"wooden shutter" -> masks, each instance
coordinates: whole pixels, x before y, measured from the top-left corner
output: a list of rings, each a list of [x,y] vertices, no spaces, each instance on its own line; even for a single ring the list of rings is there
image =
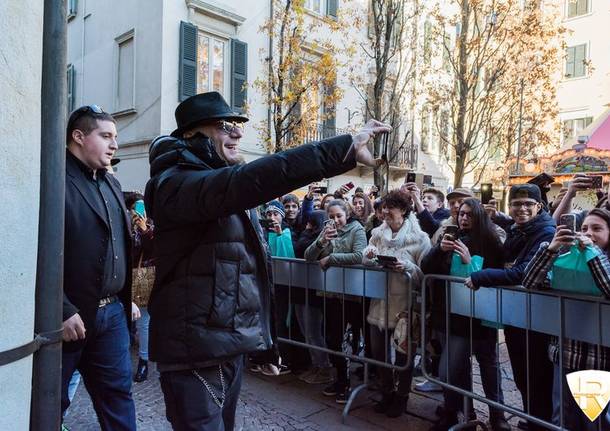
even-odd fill
[[[586,49],[586,44],[575,46],[574,51],[574,77],[580,77],[585,75],[585,71]]]
[[[576,7],[577,5],[577,15],[583,15],[587,13],[588,13],[588,0],[577,0]]]
[[[325,101],[324,104],[324,115],[325,117],[323,123],[323,138],[331,137],[336,135],[336,107],[334,103],[330,103]],[[324,92],[326,97],[333,94],[336,88],[336,84],[324,87]]]
[[[569,78],[574,77],[574,56],[575,48],[573,47],[568,47],[566,53],[566,61],[565,76]]]
[[[231,39],[231,46],[232,59],[231,66],[231,101],[232,109],[243,114],[247,100],[247,89],[245,85],[247,81],[247,43],[235,39]]]
[[[75,85],[75,72],[73,63],[67,66],[67,106],[68,116],[74,109],[74,99],[75,93],[74,95]]]
[[[179,101],[182,101],[189,97],[194,96],[197,92],[197,35],[198,37],[197,27],[189,23],[182,21],[180,25],[180,42],[179,77]]]
[[[327,3],[326,14],[334,18],[337,18],[338,2],[338,0],[327,0]]]

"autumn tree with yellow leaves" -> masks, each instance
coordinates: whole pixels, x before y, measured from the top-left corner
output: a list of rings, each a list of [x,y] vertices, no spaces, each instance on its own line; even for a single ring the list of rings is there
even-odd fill
[[[502,178],[507,176],[507,166],[517,153],[522,160],[536,149],[554,144],[557,133],[557,105],[555,92],[562,46],[562,29],[558,12],[548,3],[543,9],[540,1],[498,0],[455,0],[438,5],[432,14],[437,42],[442,49],[445,60],[442,71],[432,71],[438,78],[430,80],[427,88],[429,105],[435,110],[449,112],[451,133],[440,133],[441,144],[446,147],[447,162],[454,172],[453,187],[460,187],[465,176],[472,173],[475,184],[491,171],[502,172]],[[447,3],[451,3],[452,13],[448,12]],[[455,32],[455,38],[449,37],[451,31]]]
[[[414,82],[416,75],[417,42],[418,34],[418,20],[420,9],[419,0],[408,2],[401,0],[369,0],[368,5],[368,19],[367,40],[360,46],[366,66],[370,65],[370,73],[353,77],[352,80],[363,101],[365,118],[374,118],[391,125],[393,130],[389,140],[387,150],[382,136],[376,136],[373,142],[373,153],[376,158],[387,155],[389,165],[398,165],[397,156],[406,154],[410,136],[407,132],[412,127],[408,122],[415,101]],[[374,171],[374,183],[381,190],[386,189],[388,179],[383,167]],[[416,163],[416,154],[402,162]]]
[[[323,138],[334,134],[335,122],[335,107],[343,92],[336,84],[338,70],[341,66],[340,57],[350,53],[350,46],[348,37],[340,37],[351,27],[343,21],[347,14],[349,1],[342,2],[340,11],[332,11],[337,16],[311,14],[305,8],[305,0],[273,0],[272,17],[262,26],[262,30],[270,36],[271,53],[267,52],[263,60],[268,68],[268,76],[257,78],[253,84],[264,96],[270,111],[267,127],[260,128],[268,151],[274,153],[298,146],[309,140]]]

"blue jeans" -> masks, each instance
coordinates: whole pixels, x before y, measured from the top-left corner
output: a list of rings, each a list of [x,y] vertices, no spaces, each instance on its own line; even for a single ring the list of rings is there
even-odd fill
[[[173,429],[179,431],[230,431],[234,428],[237,403],[241,386],[244,356],[240,355],[234,359],[223,363],[222,370],[225,387],[225,394],[224,403],[222,408],[216,404],[205,385],[194,375],[193,370],[175,371],[161,372],[160,380],[166,407],[166,416]],[[218,365],[195,370],[208,384],[218,399],[222,401],[222,387]]]
[[[307,344],[319,347],[326,348],[326,345],[322,331],[323,319],[323,310],[310,304],[307,308],[305,304],[295,304],[294,307],[298,323],[302,333],[305,337]],[[328,353],[315,349],[309,349],[312,365],[319,368],[331,367]]]
[[[450,334],[449,339],[449,346],[447,346],[447,339],[444,332],[441,337],[442,350],[439,368],[439,379],[466,390],[472,391],[472,381],[470,355],[470,340],[466,337]],[[479,364],[482,383],[485,395],[489,399],[503,403],[503,393],[501,387],[501,379],[496,350],[496,339],[486,338],[478,339],[474,338],[472,344],[472,351]],[[450,412],[455,413],[463,409],[463,396],[451,390],[444,390],[445,408]],[[469,399],[469,408],[472,413],[472,399]],[[492,409],[491,413],[499,413]]]
[[[143,360],[148,360],[148,350],[149,328],[150,316],[148,312],[146,307],[141,307],[140,310],[141,314],[141,318],[136,321],[136,325],[138,337],[139,351],[139,357]]]
[[[83,348],[72,352],[63,351],[62,362],[62,415],[69,406],[68,387],[74,371],[78,369],[82,376],[86,388],[90,396],[102,430],[127,430],[136,431],[135,407],[131,392],[132,375],[129,348],[129,334],[123,306],[119,301],[97,309],[95,328],[87,328],[87,338]]]
[[[565,376],[570,373],[578,370],[571,370],[564,368],[563,372],[560,372],[559,364],[554,364],[553,397],[553,407],[552,420],[554,424],[559,426],[561,418],[560,405],[560,392],[563,381],[563,427],[568,430],[575,431],[594,431],[601,430],[605,431],[610,430],[610,424],[608,416],[610,411],[607,406],[595,421],[591,422],[579,407],[570,392]]]

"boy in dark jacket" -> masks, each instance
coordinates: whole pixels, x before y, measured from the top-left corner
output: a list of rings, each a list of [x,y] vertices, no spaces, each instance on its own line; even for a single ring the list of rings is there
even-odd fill
[[[507,226],[507,238],[504,243],[505,261],[505,269],[486,269],[472,273],[465,283],[470,288],[477,289],[482,286],[499,286],[520,285],[524,276],[525,269],[542,242],[551,242],[556,229],[554,220],[546,211],[542,210],[542,200],[540,190],[537,186],[530,184],[513,185],[509,193],[509,201],[510,213],[513,223]],[[550,422],[552,411],[552,365],[547,358],[547,352],[549,337],[544,334],[519,328],[507,326],[504,331],[515,382],[522,396],[524,410],[532,415]],[[529,430],[546,429],[529,422]],[[529,348],[529,364],[526,358],[526,348]],[[535,396],[527,397],[535,389]]]

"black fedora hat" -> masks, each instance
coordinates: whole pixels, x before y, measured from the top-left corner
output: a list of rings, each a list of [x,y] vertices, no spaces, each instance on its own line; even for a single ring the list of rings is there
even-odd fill
[[[219,93],[214,91],[203,93],[190,97],[179,104],[175,111],[175,116],[177,125],[177,129],[172,132],[170,136],[179,137],[186,131],[200,123],[212,120],[224,120],[242,122],[247,122],[248,118],[238,113],[234,112],[224,99]]]

